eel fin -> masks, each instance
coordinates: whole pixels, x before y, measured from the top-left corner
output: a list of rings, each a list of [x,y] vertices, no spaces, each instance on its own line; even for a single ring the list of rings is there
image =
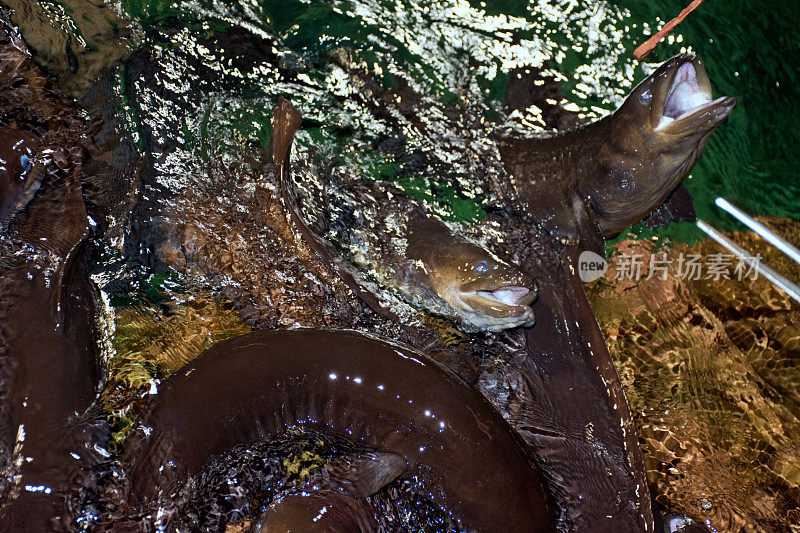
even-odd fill
[[[276,105],[273,109],[272,125],[273,129],[270,145],[270,150],[274,164],[283,168],[287,159],[293,138],[302,121],[302,116],[298,110],[285,98],[279,97]]]
[[[605,238],[599,222],[591,209],[585,200],[577,196],[573,198],[573,208],[574,222],[579,242],[580,251],[592,251],[601,257],[605,258]]]
[[[365,497],[374,494],[393,481],[405,471],[408,465],[406,460],[401,456],[393,453],[373,452],[364,454],[348,455],[333,460],[326,467],[331,486],[340,490],[353,497]]]
[[[665,227],[672,221],[678,222],[687,221],[694,221],[697,219],[692,196],[685,184],[681,183],[667,198],[664,203],[651,212],[642,222],[651,228]]]
[[[270,152],[277,176],[280,194],[285,207],[303,239],[348,287],[377,313],[397,322],[403,322],[388,306],[383,305],[378,298],[362,285],[350,267],[341,258],[330,243],[312,230],[312,224],[301,213],[301,201],[291,175],[289,155],[293,139],[302,122],[302,114],[287,100],[281,96],[273,110],[273,130],[270,145]]]

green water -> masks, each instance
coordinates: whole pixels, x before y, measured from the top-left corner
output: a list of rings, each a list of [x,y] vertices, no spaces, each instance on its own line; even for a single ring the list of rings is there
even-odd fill
[[[220,30],[243,22],[278,37],[296,56],[296,61],[310,65],[311,75],[324,76],[325,54],[345,46],[370,69],[382,68],[384,85],[392,87],[398,77],[387,72],[390,63],[442,103],[456,102],[459,91],[441,71],[460,62],[473,70],[465,73],[482,91],[480,99],[469,102],[490,117],[503,96],[508,80],[503,57],[494,58],[480,49],[485,43],[508,41],[481,24],[470,25],[477,15],[507,17],[501,29],[517,40],[544,41],[545,54],[552,54],[551,64],[567,76],[561,90],[591,118],[614,108],[623,93],[646,75],[647,69],[688,47],[704,58],[716,94],[739,96],[741,102],[713,137],[687,183],[694,197],[698,216],[726,229],[736,229],[736,223],[712,204],[715,197],[725,196],[750,213],[794,217],[800,215],[800,190],[796,176],[799,107],[796,60],[800,39],[792,30],[800,25],[800,13],[793,2],[751,2],[719,0],[702,5],[673,31],[674,41],[663,41],[642,65],[632,58],[632,50],[654,30],[645,31],[646,23],[656,29],[683,9],[684,1],[544,2],[472,1],[468,16],[448,18],[450,12],[466,10],[467,3],[451,2],[432,12],[413,2],[274,2],[232,3],[222,10],[207,1],[192,4],[154,0],[124,0],[121,7],[146,29],[179,25],[201,32]],[[392,159],[375,158],[367,135],[353,159],[367,177],[394,178],[412,195],[442,203],[451,218],[469,220],[482,214],[480,202],[454,193],[432,167],[425,175],[399,175]],[[267,145],[270,119],[257,98],[250,105],[240,97],[228,126]],[[346,156],[351,139],[344,139],[323,124],[310,138],[312,143]],[[684,223],[656,233],[681,240],[692,240],[700,234],[693,224]],[[633,231],[640,236],[652,236],[652,231],[636,226]],[[427,26],[444,21],[436,38]],[[393,13],[390,17],[375,16],[383,10]],[[455,37],[441,31],[456,27]],[[328,105],[318,107],[321,121]],[[225,137],[212,127],[210,134]],[[258,94],[259,80],[252,80]]]
[[[716,196],[724,196],[750,213],[793,218],[800,216],[800,181],[797,170],[800,159],[800,101],[798,64],[800,15],[796,2],[783,0],[769,2],[756,1],[715,0],[702,5],[674,30],[704,59],[715,93],[736,96],[741,100],[726,123],[715,133],[687,183],[694,197],[698,216],[724,228],[738,228],[727,215],[712,205]],[[678,14],[686,3],[674,0],[614,1],[614,3],[630,11],[633,20],[653,20],[657,17],[667,20]],[[680,50],[681,44],[663,41],[650,56],[663,61]],[[627,37],[624,44],[632,50],[637,45],[635,35]],[[680,235],[678,228],[670,229]]]

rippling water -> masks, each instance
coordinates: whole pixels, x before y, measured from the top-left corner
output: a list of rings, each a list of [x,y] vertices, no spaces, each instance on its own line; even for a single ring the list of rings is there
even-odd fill
[[[118,0],[108,9],[80,0],[26,2],[7,0],[38,62],[83,104],[112,124],[99,132],[108,146],[120,144],[104,163],[122,175],[136,175],[135,185],[114,187],[113,172],[88,187],[88,198],[110,217],[109,237],[95,281],[103,288],[110,317],[109,346],[112,375],[105,396],[124,435],[126,401],[212,342],[248,329],[219,292],[231,279],[188,280],[181,274],[163,275],[164,266],[185,269],[177,210],[190,192],[214,190],[210,164],[251,174],[258,164],[247,158],[268,145],[271,133],[270,110],[276,96],[287,95],[306,117],[297,141],[299,154],[314,153],[319,165],[343,165],[368,179],[391,180],[450,219],[468,222],[481,216],[493,193],[487,184],[500,171],[499,158],[488,137],[495,131],[536,132],[568,121],[589,121],[612,111],[634,84],[661,62],[679,51],[694,50],[704,58],[715,93],[741,97],[741,103],[712,139],[687,184],[695,198],[698,215],[730,230],[737,227],[713,208],[713,198],[724,195],[751,213],[796,218],[800,212],[800,190],[796,177],[800,110],[796,61],[800,40],[794,32],[800,17],[794,2],[708,2],[691,15],[642,63],[632,59],[632,49],[684,7],[682,0],[581,2],[574,0],[517,2],[305,1],[257,2]],[[559,88],[539,96],[542,105],[510,110],[503,101],[516,76],[532,73],[535,86]],[[797,487],[794,462],[775,459],[767,469],[772,477],[753,481],[765,486],[780,478],[779,501],[768,512],[792,507],[784,502]],[[734,421],[719,421],[721,430],[707,434],[746,442],[742,457],[765,446],[763,422],[754,424],[749,440],[725,431]],[[700,514],[703,508],[674,480],[657,485],[669,503]],[[653,384],[664,366],[636,363],[624,340],[616,342],[622,370],[650,371]],[[690,241],[698,237],[692,224],[676,224],[655,234]],[[756,515],[732,502],[733,510],[715,524],[739,524]],[[796,448],[783,437],[763,448],[796,455]],[[723,470],[734,482],[747,468],[738,464]],[[728,328],[757,329],[737,314]],[[713,383],[690,384],[702,399]],[[779,408],[765,404],[771,412],[752,415],[770,421]],[[170,351],[170,334],[186,348]],[[713,403],[709,420],[726,409]],[[653,231],[635,227],[637,236],[653,236]],[[658,463],[663,479],[671,480],[668,468]],[[648,396],[631,389],[635,403]],[[139,263],[121,261],[120,250]],[[700,456],[716,458],[708,449],[699,449]],[[787,322],[796,317],[796,308],[789,308]],[[776,394],[790,397],[778,386]]]
[[[642,442],[649,481],[661,503],[678,508],[703,521],[715,531],[786,531],[800,523],[800,462],[797,457],[800,440],[800,376],[797,365],[800,333],[796,325],[800,306],[765,279],[688,279],[673,268],[638,282],[604,280],[589,287],[590,297],[617,364]],[[751,232],[734,233],[731,238],[757,253],[791,279],[800,278],[800,267]],[[694,253],[706,257],[722,250],[713,240],[691,246],[681,244],[668,251],[669,257]],[[779,234],[795,243],[800,242],[800,223],[787,219],[767,219]],[[647,241],[626,241],[620,245],[621,252],[642,254],[647,265],[650,253],[664,253]],[[617,254],[612,270],[623,259]]]
[[[748,2],[720,1],[698,9],[643,64],[632,59],[631,50],[664,21],[678,13],[684,2],[579,2],[575,1],[501,2],[442,2],[432,5],[410,2],[282,2],[278,5],[240,2],[231,5],[209,2],[172,3],[124,1],[121,7],[148,29],[167,23],[174,15],[186,26],[205,20],[205,26],[234,25],[262,35],[279,37],[288,55],[309,66],[326,54],[345,46],[359,64],[383,76],[383,82],[391,86],[396,77],[407,81],[420,93],[444,102],[463,101],[485,114],[498,107],[513,67],[552,67],[569,102],[564,105],[589,120],[611,111],[633,84],[659,62],[684,49],[698,52],[704,59],[717,94],[737,95],[743,99],[727,123],[714,137],[689,182],[700,216],[725,223],[712,206],[713,197],[724,194],[752,212],[781,216],[797,216],[799,190],[793,172],[797,162],[798,73],[789,57],[799,48],[794,31],[797,13],[789,2]],[[336,70],[325,72],[326,60],[322,69],[311,76],[322,90],[320,97],[343,96],[351,89]],[[328,111],[316,115],[328,127],[345,118]],[[247,134],[258,137],[258,121],[239,125]],[[525,121],[534,127],[545,125],[531,111]],[[267,89],[264,78],[251,80],[269,93],[278,88]],[[673,235],[686,235],[690,226],[670,230]],[[359,120],[347,113],[345,124]]]

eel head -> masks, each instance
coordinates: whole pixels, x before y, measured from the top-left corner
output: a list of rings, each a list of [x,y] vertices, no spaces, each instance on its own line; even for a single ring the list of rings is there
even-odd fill
[[[502,260],[483,247],[451,232],[442,222],[422,217],[411,226],[407,251],[408,258],[414,260],[425,275],[425,281],[447,306],[466,330],[498,331],[519,326],[531,326],[535,320],[530,304],[537,298],[537,287],[535,281],[527,274],[513,265]]]
[[[665,201],[692,169],[714,130],[731,112],[738,100],[731,97],[712,98],[710,81],[702,61],[693,54],[681,54],[667,61],[634,89],[619,108],[605,121],[608,125],[607,141],[601,152],[603,178],[596,180],[589,192],[590,201],[599,218],[603,231],[607,235],[616,233],[640,220]]]

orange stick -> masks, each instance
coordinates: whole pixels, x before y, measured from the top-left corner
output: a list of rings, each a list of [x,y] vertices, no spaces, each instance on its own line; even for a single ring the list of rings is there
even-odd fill
[[[633,55],[636,59],[640,60],[647,56],[666,35],[676,26],[684,20],[686,16],[702,4],[705,0],[693,0],[690,5],[683,9],[679,15],[670,21],[659,31],[645,42],[638,46],[635,50]]]

